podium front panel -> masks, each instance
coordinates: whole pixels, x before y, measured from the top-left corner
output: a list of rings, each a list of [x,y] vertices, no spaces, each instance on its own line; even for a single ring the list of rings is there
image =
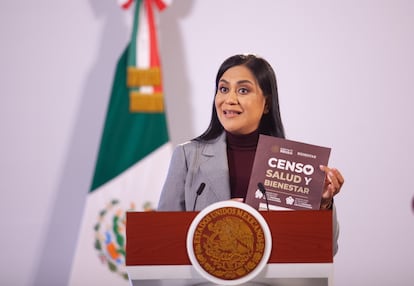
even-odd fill
[[[187,254],[186,243],[187,231],[192,221],[199,212],[127,212],[127,219],[126,266],[141,265],[191,265]],[[261,213],[270,227],[273,247],[270,255],[269,263],[333,263],[332,240],[332,211],[265,211]]]

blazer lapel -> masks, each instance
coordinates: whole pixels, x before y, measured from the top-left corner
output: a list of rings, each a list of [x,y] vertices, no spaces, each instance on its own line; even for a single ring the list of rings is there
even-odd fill
[[[200,165],[200,171],[203,176],[208,184],[205,185],[212,191],[205,193],[217,198],[212,197],[211,200],[216,201],[220,201],[230,199],[229,170],[228,172],[227,150],[225,132],[218,138],[218,140],[211,144],[207,144],[201,154],[203,158],[202,162]]]

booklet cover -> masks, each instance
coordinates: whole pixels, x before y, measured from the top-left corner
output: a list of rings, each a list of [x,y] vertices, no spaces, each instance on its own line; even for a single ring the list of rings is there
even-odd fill
[[[246,198],[246,203],[259,210],[302,210],[319,210],[325,178],[325,173],[318,167],[321,165],[328,165],[331,148],[328,148],[265,135],[260,135],[248,188]],[[260,183],[264,187],[258,187]]]

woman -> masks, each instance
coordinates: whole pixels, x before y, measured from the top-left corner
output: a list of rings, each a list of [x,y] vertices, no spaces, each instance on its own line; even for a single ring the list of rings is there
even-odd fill
[[[264,59],[251,54],[231,56],[223,62],[216,76],[216,89],[210,124],[205,132],[197,138],[176,147],[173,154],[168,174],[161,195],[158,210],[165,211],[183,211],[200,210],[213,203],[224,200],[233,199],[243,201],[246,195],[248,185],[259,135],[262,134],[285,138],[283,125],[281,119],[275,73],[269,63]],[[344,180],[341,174],[337,169],[321,166],[322,170],[326,173],[326,180],[321,203],[321,209],[333,209],[334,221],[334,252],[336,252],[336,241],[338,233],[338,228],[335,209],[333,205],[333,197],[339,192]],[[205,186],[202,194],[197,195],[199,188]]]

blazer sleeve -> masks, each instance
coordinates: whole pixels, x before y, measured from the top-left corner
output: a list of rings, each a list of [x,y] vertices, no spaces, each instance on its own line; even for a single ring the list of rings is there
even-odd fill
[[[185,211],[185,181],[188,170],[188,167],[183,145],[178,145],[174,150],[171,159],[169,168],[165,182],[162,189],[158,206],[159,211]]]

